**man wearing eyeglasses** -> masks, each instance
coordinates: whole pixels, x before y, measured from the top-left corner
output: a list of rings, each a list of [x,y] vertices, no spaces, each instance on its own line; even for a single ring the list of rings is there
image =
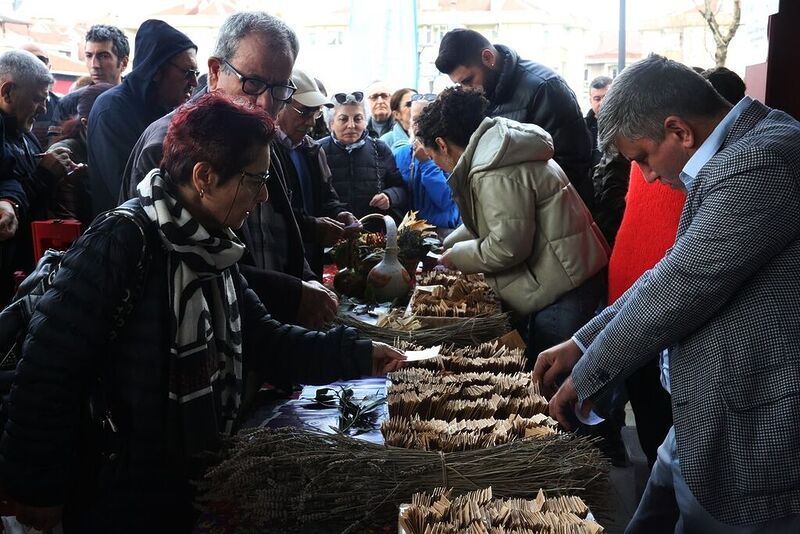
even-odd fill
[[[392,114],[390,103],[392,92],[386,83],[381,81],[375,81],[367,87],[365,94],[368,105],[369,119],[367,126],[368,135],[376,139],[391,131],[395,123]]]
[[[298,218],[306,249],[306,256],[312,269],[317,275],[322,275],[323,259],[323,247],[332,245],[346,235],[355,235],[361,227],[354,215],[348,211],[346,204],[340,200],[332,184],[330,171],[324,151],[308,134],[322,114],[322,107],[332,108],[333,104],[321,93],[314,78],[302,71],[296,69],[292,75],[292,81],[297,88],[291,100],[277,116],[277,142],[274,146],[276,155],[280,158],[286,173],[286,181],[291,193],[291,201],[296,214],[302,214]]]
[[[198,77],[196,54],[197,46],[184,34],[163,21],[147,20],[140,27],[136,36],[134,68],[122,83],[102,94],[96,101],[88,119],[88,157],[93,215],[117,207],[126,162],[134,145],[147,126],[190,98]]]
[[[271,156],[270,179],[267,183],[269,201],[258,205],[241,228],[240,237],[247,246],[245,256],[240,262],[240,267],[248,282],[273,316],[279,321],[318,329],[334,318],[338,302],[335,295],[315,280],[316,276],[308,265],[299,228],[288,197],[284,169],[278,156]],[[296,91],[290,77],[299,46],[295,33],[282,20],[263,12],[239,12],[227,18],[220,28],[213,54],[208,60],[208,85],[196,97],[208,91],[220,91],[265,109],[274,119]],[[136,185],[152,169],[159,166],[163,151],[163,142],[172,116],[168,115],[151,124],[143,133],[134,147],[125,169],[120,202],[136,196]]]

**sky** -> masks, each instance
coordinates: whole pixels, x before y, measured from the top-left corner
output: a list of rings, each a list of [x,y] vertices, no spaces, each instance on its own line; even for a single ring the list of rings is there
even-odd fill
[[[74,17],[85,20],[108,14],[125,17],[138,15],[143,18],[155,12],[180,2],[169,0],[145,0],[125,1],[103,0],[71,0],[67,3],[62,0],[15,0],[20,3],[20,14],[37,13],[58,13],[59,18],[67,20]],[[619,17],[619,0],[561,0],[557,2],[548,2],[548,9],[556,10],[561,9],[573,13],[584,13],[596,21],[598,26],[615,28]],[[634,27],[641,19],[655,17],[667,12],[677,3],[702,5],[702,0],[665,0],[658,2],[651,0],[626,0],[626,12],[629,25]],[[327,0],[295,0],[291,2],[296,6],[302,5],[311,8],[316,4],[327,3]],[[0,13],[11,14],[11,6],[14,0],[0,0]],[[270,4],[277,4],[268,0],[250,3],[263,9],[270,10]],[[777,0],[741,0],[745,3],[758,3],[777,4]],[[304,9],[310,21],[314,13],[313,9]],[[411,0],[383,0],[394,2],[402,2]],[[719,0],[730,5],[732,0]]]

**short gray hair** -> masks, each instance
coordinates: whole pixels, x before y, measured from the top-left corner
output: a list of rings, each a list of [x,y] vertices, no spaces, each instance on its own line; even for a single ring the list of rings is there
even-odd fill
[[[350,100],[343,104],[338,103],[334,100],[334,105],[332,108],[324,107],[323,111],[326,122],[326,124],[330,126],[337,114],[338,110],[344,107],[359,107],[364,114],[366,120],[367,114],[365,104],[363,100],[361,102],[357,102]]]
[[[47,68],[36,56],[29,52],[24,50],[10,50],[0,54],[0,81],[13,81],[18,85],[25,88],[33,88],[51,84],[55,81]]]
[[[217,59],[230,61],[237,51],[242,39],[252,33],[258,33],[266,38],[267,47],[274,52],[289,52],[292,56],[292,60],[296,60],[299,50],[299,43],[295,32],[281,20],[265,12],[258,11],[238,12],[228,17],[220,28],[213,54]]]
[[[643,139],[662,140],[664,136],[664,120],[671,115],[687,118],[709,118],[729,109],[729,105],[702,76],[689,67],[656,54],[652,54],[646,58],[635,63],[625,69],[615,78],[598,114],[599,148],[605,150],[612,148],[618,135],[631,140]]]

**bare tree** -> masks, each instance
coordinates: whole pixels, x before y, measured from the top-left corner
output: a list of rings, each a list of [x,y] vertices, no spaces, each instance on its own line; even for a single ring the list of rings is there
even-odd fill
[[[716,67],[724,66],[727,58],[728,47],[730,42],[735,35],[740,25],[741,11],[740,0],[733,0],[733,17],[727,28],[721,28],[717,20],[719,9],[715,12],[712,8],[712,0],[704,0],[704,7],[697,10],[706,21],[712,33],[716,45],[715,58]]]

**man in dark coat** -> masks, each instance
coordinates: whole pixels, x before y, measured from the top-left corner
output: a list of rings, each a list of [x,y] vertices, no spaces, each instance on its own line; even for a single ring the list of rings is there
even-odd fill
[[[298,88],[291,100],[278,115],[276,123],[278,127],[276,140],[273,144],[275,156],[279,157],[284,168],[292,206],[297,217],[303,237],[307,258],[312,269],[318,276],[322,276],[323,260],[323,248],[334,244],[345,235],[356,235],[360,230],[360,225],[345,203],[340,200],[331,182],[331,174],[324,151],[308,134],[322,113],[322,107],[334,107],[320,91],[314,78],[305,72],[296,69],[292,75],[292,82]]]
[[[12,273],[16,270],[29,271],[33,266],[34,259],[31,245],[30,222],[45,215],[50,194],[55,190],[55,183],[66,176],[75,166],[66,149],[58,149],[43,155],[41,147],[31,132],[36,115],[45,111],[49,87],[53,79],[46,66],[30,52],[19,50],[11,50],[0,55],[0,112],[3,142],[2,174],[0,178],[0,305],[7,303],[12,291]]]
[[[149,19],[143,23],[137,32],[134,63],[134,68],[121,84],[101,95],[95,103],[90,114],[88,124],[88,154],[93,213],[97,214],[115,207],[120,193],[123,172],[132,148],[147,126],[190,98],[193,89],[197,84],[196,45],[184,34],[162,21]]]
[[[449,75],[453,82],[466,86],[483,90],[490,103],[487,113],[490,117],[500,116],[521,122],[535,124],[543,128],[552,136],[555,152],[554,159],[564,171],[588,207],[592,207],[593,193],[590,177],[591,161],[591,140],[574,93],[563,78],[546,66],[520,58],[514,50],[501,45],[493,45],[479,33],[473,30],[459,28],[449,32],[443,37],[435,64],[439,71]]]
[[[315,281],[315,274],[305,260],[302,238],[288,196],[284,170],[279,157],[273,154],[268,183],[269,201],[258,205],[238,233],[248,249],[240,264],[241,270],[251,287],[274,316],[283,322],[318,328],[333,319],[338,302],[334,294]],[[263,107],[273,118],[284,105],[283,99],[291,98],[291,92],[286,90],[299,46],[295,33],[281,20],[262,12],[240,12],[229,17],[221,27],[213,54],[208,60],[208,91],[220,91],[236,97],[250,100],[255,106]],[[135,197],[137,184],[153,169],[159,166],[163,151],[163,143],[171,116],[167,115],[149,125],[135,144],[123,174],[120,201]]]

